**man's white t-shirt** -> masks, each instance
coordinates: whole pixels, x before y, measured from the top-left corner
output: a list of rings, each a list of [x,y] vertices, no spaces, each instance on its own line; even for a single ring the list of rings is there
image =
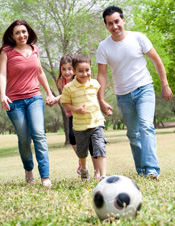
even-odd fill
[[[100,64],[110,65],[112,72],[115,85],[115,93],[118,95],[124,95],[129,93],[141,86],[143,86],[147,84],[152,83],[152,78],[146,66],[147,64],[145,57],[145,53],[149,52],[153,48],[152,44],[148,38],[143,34],[139,32],[127,31],[126,37],[121,41],[113,41],[112,37],[110,36],[101,42],[100,42],[99,46],[97,50],[97,56],[96,61]]]

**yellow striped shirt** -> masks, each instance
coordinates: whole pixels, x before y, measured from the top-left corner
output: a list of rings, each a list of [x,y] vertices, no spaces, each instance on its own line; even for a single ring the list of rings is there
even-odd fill
[[[72,111],[73,117],[73,129],[77,131],[81,131],[86,130],[90,128],[94,128],[100,126],[104,126],[104,117],[100,109],[99,103],[97,98],[97,94],[100,87],[100,85],[97,80],[93,79],[89,79],[91,80],[85,84],[81,84],[75,79],[71,82],[70,82],[64,86],[61,98],[61,103],[65,103],[70,104],[74,106],[81,106],[85,104],[86,106],[86,112],[85,114],[81,114],[73,112]]]

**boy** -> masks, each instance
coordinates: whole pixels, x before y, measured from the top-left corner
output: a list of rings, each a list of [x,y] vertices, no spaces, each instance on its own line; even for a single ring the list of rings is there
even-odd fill
[[[100,86],[97,80],[91,78],[91,62],[90,58],[86,55],[82,54],[78,54],[73,58],[72,67],[73,65],[74,74],[76,75],[74,80],[66,85],[63,90],[61,99],[61,103],[63,103],[65,108],[71,111],[73,115],[73,127],[74,133],[76,140],[77,146],[77,150],[76,152],[82,165],[81,176],[82,181],[87,181],[89,178],[89,172],[86,165],[86,158],[88,155],[89,142],[91,140],[93,148],[93,157],[97,158],[97,162],[100,173],[100,179],[104,178],[106,175],[106,154],[104,132],[104,117],[101,112],[97,97],[98,89],[99,91]]]

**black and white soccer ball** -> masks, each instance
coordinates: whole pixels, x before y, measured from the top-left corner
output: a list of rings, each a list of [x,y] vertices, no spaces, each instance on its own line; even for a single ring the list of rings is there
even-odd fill
[[[93,193],[93,203],[94,209],[98,217],[102,220],[113,217],[118,218],[122,217],[127,218],[134,218],[139,210],[140,210],[142,203],[142,196],[141,192],[135,182],[129,178],[124,176],[118,175],[112,175],[114,176],[107,177],[98,183]]]

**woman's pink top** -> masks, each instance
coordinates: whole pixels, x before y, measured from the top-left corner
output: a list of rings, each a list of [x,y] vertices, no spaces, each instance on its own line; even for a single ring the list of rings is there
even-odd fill
[[[3,49],[5,52],[7,56],[7,79],[6,94],[12,101],[16,100],[29,98],[40,94],[39,83],[38,78],[39,66],[40,68],[38,49],[35,45],[31,45],[31,46],[33,50],[32,54],[27,58],[25,57],[15,49],[10,47],[4,47]]]

